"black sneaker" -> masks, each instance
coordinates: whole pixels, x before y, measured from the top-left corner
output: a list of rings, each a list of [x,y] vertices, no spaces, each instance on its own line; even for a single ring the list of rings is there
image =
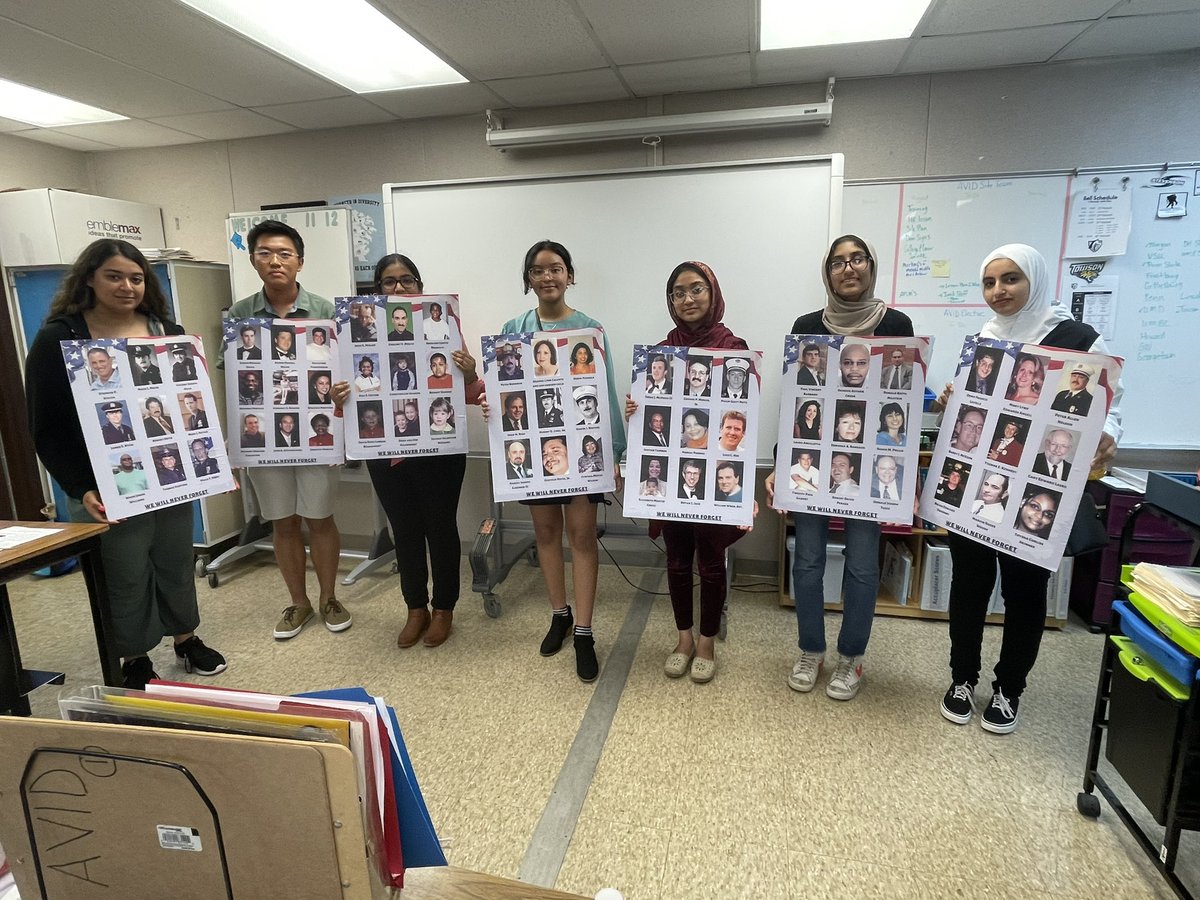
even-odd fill
[[[153,680],[159,677],[153,670],[152,661],[145,655],[128,659],[122,664],[123,687],[132,690],[144,690],[149,680]]]
[[[193,636],[180,644],[174,646],[175,654],[183,664],[187,672],[206,676],[218,674],[227,668],[226,660],[220,653],[206,646],[197,636]]]
[[[968,682],[952,683],[941,701],[941,714],[948,720],[954,723],[962,725],[968,724],[975,711],[974,706],[974,685]]]
[[[991,702],[982,714],[981,719],[981,725],[983,729],[996,734],[1006,734],[1012,732],[1017,725],[1019,698],[1008,698],[997,688]]]
[[[574,646],[576,657],[577,674],[580,680],[586,683],[595,682],[599,673],[599,666],[595,650],[594,638],[589,635],[574,635]]]
[[[571,633],[573,625],[573,616],[568,606],[566,615],[552,615],[552,620],[549,629],[540,646],[540,654],[544,657],[553,656],[560,651],[567,635]]]

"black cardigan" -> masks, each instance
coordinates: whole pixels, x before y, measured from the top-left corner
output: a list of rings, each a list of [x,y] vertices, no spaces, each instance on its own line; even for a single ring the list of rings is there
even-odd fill
[[[888,308],[872,336],[885,337],[908,337],[915,335],[910,317],[894,308]],[[822,319],[824,308],[798,317],[790,330],[792,334],[803,334],[826,335],[831,334]]]
[[[78,416],[60,345],[61,340],[90,340],[91,335],[82,314],[56,316],[46,322],[36,335],[25,363],[28,422],[36,451],[44,466],[69,497],[80,501],[87,491],[98,490]],[[167,335],[183,335],[184,329],[173,322],[162,321],[161,326]]]

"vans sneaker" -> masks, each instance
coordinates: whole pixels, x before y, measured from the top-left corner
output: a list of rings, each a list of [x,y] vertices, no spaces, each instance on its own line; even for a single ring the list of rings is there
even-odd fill
[[[220,653],[206,646],[198,636],[194,635],[187,640],[174,646],[174,650],[177,657],[184,666],[186,672],[207,676],[218,674],[227,668],[226,660]]]
[[[996,734],[1007,734],[1012,732],[1017,725],[1019,698],[1007,698],[1000,689],[996,689],[990,704],[981,716],[981,725],[983,729]]]
[[[826,692],[828,696],[834,699],[845,701],[854,698],[859,690],[863,676],[862,656],[847,657],[839,655],[838,662],[833,675],[827,685]]]
[[[788,686],[795,691],[807,693],[813,690],[822,670],[824,661],[824,654],[806,651],[802,650],[801,655],[788,678]]]
[[[941,701],[941,713],[944,718],[954,723],[962,725],[968,724],[975,711],[974,704],[974,685],[968,682],[952,683]]]

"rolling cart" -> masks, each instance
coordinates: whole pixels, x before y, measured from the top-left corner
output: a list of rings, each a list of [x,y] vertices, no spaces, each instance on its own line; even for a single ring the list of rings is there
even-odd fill
[[[1175,873],[1181,832],[1200,830],[1200,629],[1190,629],[1129,588],[1132,567],[1124,565],[1119,591],[1126,599],[1116,601],[1101,661],[1082,791],[1077,795],[1077,808],[1085,817],[1098,818],[1102,805],[1094,792],[1097,788],[1179,898],[1195,898]],[[1161,845],[1156,847],[1098,770],[1102,745],[1112,766],[1165,830]],[[1147,501],[1132,509],[1121,534],[1121,562],[1126,561],[1139,516],[1147,514],[1166,519],[1200,537],[1200,524]]]

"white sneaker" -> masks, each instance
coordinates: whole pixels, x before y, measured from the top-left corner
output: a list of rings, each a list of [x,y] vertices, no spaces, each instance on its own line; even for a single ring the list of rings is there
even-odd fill
[[[858,692],[863,676],[862,656],[849,657],[840,656],[834,673],[827,686],[826,692],[829,697],[843,701],[853,699]]]
[[[813,690],[823,668],[824,654],[806,651],[802,651],[800,656],[788,678],[788,686],[792,689],[799,692],[809,692]]]

